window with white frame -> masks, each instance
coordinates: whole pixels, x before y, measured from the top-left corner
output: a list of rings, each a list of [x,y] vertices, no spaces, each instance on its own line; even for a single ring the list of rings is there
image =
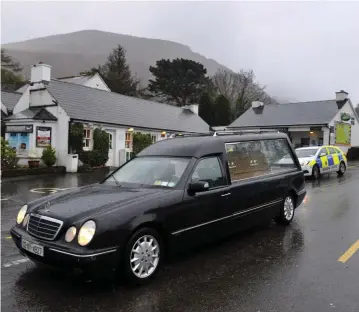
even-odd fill
[[[83,147],[88,149],[89,147],[90,149],[91,137],[91,129],[84,129],[84,136]]]
[[[112,147],[113,143],[113,135],[110,133],[108,133],[109,141],[109,149],[110,149],[114,148]]]
[[[125,148],[130,149],[132,149],[133,136],[132,132],[126,132],[125,135]]]
[[[152,135],[151,137],[152,139],[152,143],[156,143],[157,139],[157,136],[156,135]]]

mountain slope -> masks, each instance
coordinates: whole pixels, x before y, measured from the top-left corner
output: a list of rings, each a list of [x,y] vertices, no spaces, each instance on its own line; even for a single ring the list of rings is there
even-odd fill
[[[82,71],[104,63],[107,57],[114,47],[120,44],[126,49],[128,62],[133,73],[142,80],[145,85],[150,77],[149,66],[154,65],[156,61],[162,58],[187,58],[202,63],[207,69],[209,75],[213,75],[217,69],[226,67],[212,60],[192,51],[189,47],[182,44],[164,40],[143,38],[94,30],[85,30],[72,33],[55,35],[2,45],[8,54],[20,62],[24,68],[25,75],[29,78],[30,66],[40,61],[52,65],[52,76],[57,77],[75,75]]]

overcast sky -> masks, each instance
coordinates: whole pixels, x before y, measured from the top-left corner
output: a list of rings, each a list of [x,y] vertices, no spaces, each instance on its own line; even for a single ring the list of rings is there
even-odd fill
[[[355,106],[359,101],[359,2],[320,2],[315,2],[25,2],[2,2],[1,9],[2,42],[7,43],[54,34],[71,32],[86,29],[95,29],[145,37],[167,39],[189,45],[194,51],[216,60],[234,70],[253,68],[259,81],[266,86],[270,94],[289,101],[297,101],[330,99],[335,97],[335,92],[343,89],[347,91]]]

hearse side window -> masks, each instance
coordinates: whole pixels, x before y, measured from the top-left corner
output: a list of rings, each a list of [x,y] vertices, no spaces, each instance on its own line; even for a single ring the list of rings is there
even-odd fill
[[[288,143],[285,139],[274,139],[270,140],[249,141],[234,143],[226,143],[226,149],[228,157],[229,170],[230,172],[232,181],[236,181],[279,172],[290,171],[297,168],[289,148]]]
[[[191,178],[192,182],[197,181],[204,181],[208,182],[211,188],[227,185],[225,179],[223,176],[219,161],[217,157],[208,157],[210,158],[205,158],[199,161],[193,173]]]

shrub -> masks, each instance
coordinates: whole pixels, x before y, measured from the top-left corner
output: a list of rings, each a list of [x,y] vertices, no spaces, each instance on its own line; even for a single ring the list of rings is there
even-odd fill
[[[140,152],[147,147],[152,144],[152,137],[150,134],[146,134],[138,132],[134,134],[133,139],[133,156],[137,155]]]
[[[80,153],[80,160],[86,165],[93,167],[103,166],[107,161],[109,159],[104,160],[104,158],[100,150],[93,150],[91,151],[84,151]]]
[[[9,146],[8,142],[2,137],[1,138],[1,167],[7,169],[11,169],[15,167],[17,162],[16,152],[13,148]]]
[[[77,123],[71,125],[69,133],[69,146],[72,152],[80,153],[83,149],[84,131],[84,129],[83,124]]]
[[[52,167],[56,162],[56,150],[51,146],[47,146],[43,151],[41,159],[43,160],[43,161],[48,167]]]
[[[93,138],[94,143],[92,151],[82,151],[79,155],[80,160],[85,164],[93,167],[96,166],[104,166],[108,160],[109,144],[109,138],[108,133],[100,128],[94,129]]]

